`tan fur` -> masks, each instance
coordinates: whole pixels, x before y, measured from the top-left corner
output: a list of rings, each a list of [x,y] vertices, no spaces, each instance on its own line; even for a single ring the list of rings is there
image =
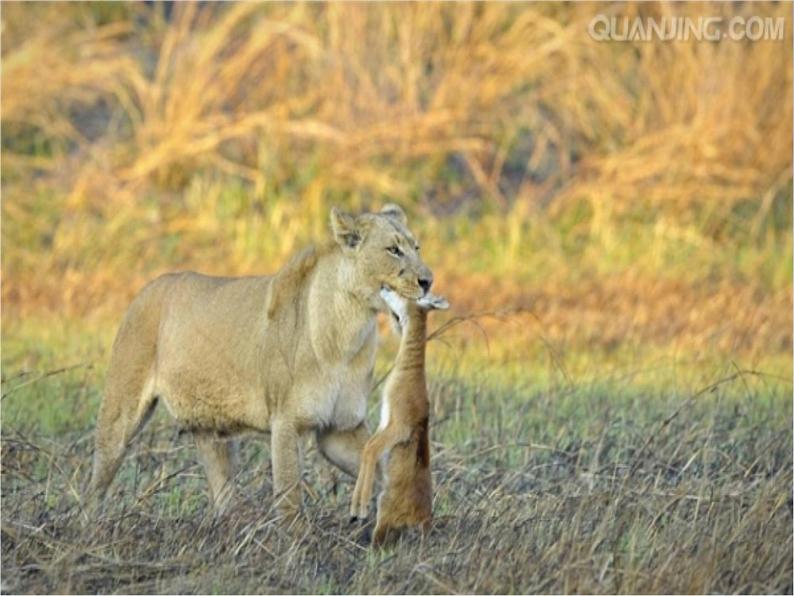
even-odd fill
[[[96,499],[105,493],[130,442],[160,400],[181,426],[193,432],[208,477],[213,504],[223,507],[231,494],[232,465],[227,437],[245,431],[270,432],[274,488],[282,511],[294,512],[301,506],[299,436],[310,431],[315,432],[320,451],[335,465],[355,477],[362,448],[369,436],[364,423],[367,397],[371,389],[376,343],[376,312],[387,309],[378,292],[385,283],[411,300],[423,295],[432,275],[419,256],[400,207],[389,206],[382,212],[354,216],[333,209],[331,219],[334,242],[301,252],[274,276],[234,278],[211,277],[191,272],[163,275],[147,285],[133,301],[120,325],[112,350],[96,432],[96,447],[91,492]],[[402,254],[397,258],[386,249],[398,245]]]
[[[418,526],[425,530],[429,527],[432,516],[432,481],[430,467],[429,422],[429,405],[425,373],[425,359],[427,307],[421,307],[413,300],[403,302],[404,314],[394,313],[404,319],[401,342],[395,364],[384,389],[380,428],[364,446],[359,474],[352,497],[351,512],[352,517],[366,518],[372,492],[376,465],[384,456],[388,458],[384,472],[384,487],[378,499],[377,520],[372,543],[378,546],[397,536],[400,530],[407,527]]]

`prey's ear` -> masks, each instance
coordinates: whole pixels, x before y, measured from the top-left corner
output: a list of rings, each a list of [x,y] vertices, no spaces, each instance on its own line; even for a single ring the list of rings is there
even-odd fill
[[[429,293],[417,300],[417,304],[421,307],[428,310],[445,310],[449,308],[449,302],[443,297]]]
[[[404,226],[407,226],[407,218],[405,213],[401,207],[393,203],[388,203],[381,209],[380,214],[394,219],[400,223]]]
[[[330,216],[331,226],[336,242],[344,249],[354,249],[362,242],[362,236],[360,227],[356,217],[340,210],[336,207],[332,207]]]

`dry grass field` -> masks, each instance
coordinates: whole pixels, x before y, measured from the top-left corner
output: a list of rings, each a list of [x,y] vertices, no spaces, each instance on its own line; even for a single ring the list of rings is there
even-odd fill
[[[2,17],[2,427],[2,593],[120,593],[792,593],[792,70],[790,6],[784,4],[310,3],[10,3],[0,6]],[[85,524],[81,508],[92,455],[93,428],[113,335],[127,303],[146,281],[165,271],[187,269],[226,275],[273,273],[296,249],[326,237],[331,205],[364,211],[389,201],[401,203],[452,310],[433,319],[438,333],[429,346],[436,521],[428,537],[411,536],[380,554],[368,548],[369,526],[348,523],[351,482],[329,468],[307,441],[304,480],[307,507],[301,528],[284,529],[272,509],[269,450],[265,437],[245,437],[238,448],[240,503],[224,517],[213,518],[192,442],[161,411],[133,445],[97,524]],[[785,41],[596,42],[587,33],[588,23],[599,14],[646,18],[706,16],[785,19]],[[384,375],[397,345],[384,328],[376,375]],[[369,422],[377,424],[377,390],[373,390]]]

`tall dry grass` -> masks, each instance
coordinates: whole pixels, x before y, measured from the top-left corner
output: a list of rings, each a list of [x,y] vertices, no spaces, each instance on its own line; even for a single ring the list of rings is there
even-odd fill
[[[594,14],[616,12],[609,5],[409,4],[378,6],[355,4],[239,4],[223,5],[176,4],[167,20],[162,6],[131,5],[113,9],[10,4],[3,11],[3,76],[4,174],[10,207],[5,215],[15,222],[30,218],[30,192],[45,187],[69,197],[52,208],[95,211],[110,219],[154,193],[184,190],[198,174],[219,172],[251,183],[255,198],[283,197],[311,211],[321,210],[329,198],[349,193],[354,204],[382,195],[443,210],[468,201],[486,201],[503,210],[518,202],[533,209],[582,197],[593,206],[595,225],[639,203],[681,218],[700,208],[711,212],[713,225],[719,226],[736,202],[763,201],[762,218],[775,194],[791,178],[791,55],[780,42],[666,43],[598,43],[587,37],[587,24]],[[621,7],[626,16],[703,15],[703,6],[662,3]],[[708,13],[728,17],[739,14],[790,18],[785,5],[710,5]],[[43,151],[30,151],[30,138],[42,139]],[[173,222],[175,229],[191,225],[187,218]]]

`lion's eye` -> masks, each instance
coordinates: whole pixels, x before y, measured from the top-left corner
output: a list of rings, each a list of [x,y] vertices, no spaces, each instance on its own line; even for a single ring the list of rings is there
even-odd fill
[[[392,255],[396,257],[400,257],[404,254],[400,248],[396,246],[391,246],[386,249],[386,250]]]

